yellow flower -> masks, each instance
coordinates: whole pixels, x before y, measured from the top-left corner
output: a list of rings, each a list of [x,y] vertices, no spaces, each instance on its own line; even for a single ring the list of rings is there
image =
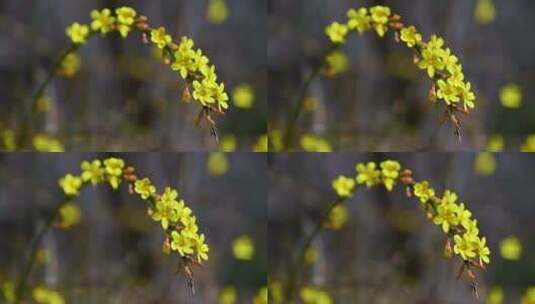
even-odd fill
[[[497,286],[492,286],[494,287],[491,287],[487,295],[487,297],[486,304],[501,304],[503,303],[504,295],[503,290],[501,287]]]
[[[181,256],[185,256],[194,252],[193,248],[194,246],[194,239],[191,238],[189,234],[184,233],[180,233],[176,231],[172,231],[171,236],[172,240],[171,241],[171,249],[177,251]]]
[[[326,27],[326,33],[329,37],[332,42],[335,43],[341,43],[345,42],[345,39],[348,33],[348,29],[347,25],[338,23],[339,22],[333,22],[332,24]]]
[[[421,34],[417,32],[416,28],[413,26],[408,26],[410,27],[405,27],[401,29],[401,35],[400,37],[402,41],[406,42],[407,46],[411,48],[415,45],[422,41],[422,36]]]
[[[332,186],[333,188],[336,192],[339,197],[348,197],[352,195],[353,190],[355,186],[355,179],[346,177],[341,175],[336,178],[336,179],[332,181]]]
[[[228,109],[228,105],[229,106],[227,102],[229,98],[228,97],[227,93],[225,91],[225,87],[223,83],[218,84],[220,85],[216,84],[212,87],[214,91],[213,94],[215,99],[218,104],[219,109]]]
[[[374,26],[377,33],[380,37],[383,37],[388,29],[387,24],[388,23],[391,12],[390,8],[385,6],[375,6],[370,8],[371,17],[373,22],[374,22]]]
[[[84,44],[89,34],[89,27],[86,25],[79,24],[77,21],[70,26],[66,29],[66,33],[68,37],[70,37],[73,43],[78,44]]]
[[[81,177],[84,182],[91,181],[92,184],[95,185],[102,181],[104,176],[105,171],[103,167],[101,165],[101,161],[99,160],[93,160],[91,163],[87,161],[83,161],[81,164],[82,173]]]
[[[477,23],[482,24],[488,24],[494,21],[496,17],[496,9],[492,0],[477,0],[477,3],[474,12],[474,18]]]
[[[459,220],[457,216],[457,211],[459,207],[455,203],[457,199],[457,195],[449,190],[446,190],[440,204],[438,204],[437,209],[437,213],[433,220],[436,225],[441,225],[442,229],[444,233],[448,233],[451,227],[459,224]]]
[[[123,38],[126,38],[129,32],[131,31],[132,25],[135,21],[135,18],[137,14],[136,12],[133,8],[129,7],[121,7],[117,9],[116,8],[116,12],[118,20],[118,29],[120,33]]]
[[[522,298],[522,300],[521,304],[535,304],[535,286],[531,286],[526,290],[525,294]]]
[[[262,287],[255,296],[253,300],[253,304],[268,304],[268,291],[267,287]]]
[[[136,180],[135,184],[134,185],[134,191],[140,195],[142,199],[147,199],[156,192],[156,188],[155,187],[148,178],[144,178],[141,180]]]
[[[332,209],[329,214],[328,218],[325,224],[326,227],[334,230],[338,230],[342,228],[343,225],[347,222],[349,217],[347,208],[344,204],[339,204],[332,208]]]
[[[267,134],[260,135],[257,141],[253,147],[253,152],[268,152],[268,138]]]
[[[474,100],[475,102],[475,95],[471,90],[471,83],[469,82],[465,82],[467,83],[462,82],[458,88],[459,88],[459,96],[462,101],[463,101],[463,105],[465,110],[471,109],[475,107]]]
[[[315,287],[310,286],[306,286],[301,289],[300,293],[300,297],[301,299],[304,304],[332,304],[332,300],[330,296],[326,292],[319,289]]]
[[[475,244],[476,242],[475,250],[481,264],[486,263],[484,264],[489,264],[490,262],[490,250],[486,245],[486,238],[484,237],[482,238],[477,238]]]
[[[193,87],[194,89],[193,93],[193,97],[197,100],[204,106],[206,106],[215,102],[215,99],[213,94],[214,92],[213,88],[217,85],[213,82],[208,81],[205,79],[206,80],[199,81],[195,80],[193,83]]]
[[[444,43],[443,39],[437,36],[433,35],[428,43],[424,47],[422,51],[422,57],[417,66],[421,69],[426,69],[429,77],[433,78],[436,71],[443,70],[446,66],[442,59],[445,51],[441,48]]]
[[[519,260],[522,254],[522,245],[520,241],[517,237],[513,236],[509,236],[501,240],[499,245],[500,247],[500,253],[503,258],[507,260]]]
[[[59,211],[60,220],[59,225],[58,223],[59,228],[66,229],[71,227],[77,224],[81,221],[81,211],[78,205],[77,205],[73,203],[67,203],[63,205],[62,205]]]
[[[63,152],[64,148],[61,142],[57,139],[49,136],[45,134],[37,134],[32,138],[32,143],[34,147],[37,151],[46,152]]]
[[[336,74],[342,73],[346,71],[349,67],[349,60],[345,54],[343,52],[339,51],[335,51],[331,53],[326,57],[326,62],[327,62],[331,70]]]
[[[7,130],[3,130],[0,134],[0,138],[2,139],[5,150],[6,151],[14,151],[16,150],[16,146],[15,135],[14,131],[9,129]]]
[[[123,173],[124,164],[124,160],[117,158],[109,158],[105,160],[104,159],[105,171],[107,175],[108,173],[108,180],[113,189],[117,189],[121,181],[121,177]]]
[[[234,257],[239,260],[250,260],[253,258],[255,250],[253,240],[248,236],[244,235],[235,239],[232,244],[232,249]]]
[[[381,172],[380,171],[376,169],[376,164],[373,162],[369,162],[366,164],[360,163],[355,166],[356,170],[358,174],[357,175],[356,180],[358,184],[363,184],[365,183],[368,188],[377,184],[380,180],[380,176]]]
[[[236,86],[232,91],[232,95],[233,103],[236,107],[241,108],[248,109],[252,107],[254,103],[255,96],[253,87],[248,84],[243,84]]]
[[[522,102],[522,92],[520,86],[519,86],[515,84],[511,83],[504,86],[500,89],[500,100],[502,104],[502,106],[507,108],[514,109],[519,108]]]
[[[62,188],[66,196],[77,196],[79,193],[79,188],[80,190],[82,184],[82,180],[80,177],[71,175],[72,174],[67,174],[67,175],[60,179],[59,182],[60,187]]]
[[[207,170],[210,175],[215,176],[221,176],[228,172],[230,166],[225,153],[219,152],[212,152],[209,156],[207,162]]]
[[[172,39],[170,35],[168,35],[164,27],[160,27],[157,29],[153,29],[151,32],[151,41],[156,44],[158,48],[163,49],[167,44],[171,43]]]
[[[435,193],[434,189],[430,187],[429,186],[429,182],[427,181],[422,181],[424,182],[416,183],[414,186],[414,195],[419,198],[420,202],[425,203],[430,199],[434,197]]]
[[[197,235],[195,239],[195,243],[194,247],[197,254],[197,259],[200,264],[204,260],[208,260],[208,256],[209,248],[207,244],[205,242],[205,238],[204,234],[199,234],[201,235]]]
[[[163,229],[165,230],[169,227],[169,223],[174,223],[178,221],[182,210],[184,207],[184,202],[180,200],[180,204],[177,200],[178,195],[177,191],[170,188],[171,187],[166,187],[162,195],[156,199],[155,204],[155,209],[151,216],[154,221],[160,221]]]
[[[502,135],[498,134],[493,134],[488,138],[485,150],[491,152],[498,152],[503,151],[504,147],[504,139]]]
[[[459,255],[460,255],[463,260],[469,260],[470,258],[474,258],[476,255],[475,249],[476,251],[475,243],[476,245],[475,237],[471,235],[467,234],[465,234],[461,236],[459,235],[455,235],[454,238],[455,245],[454,246],[454,252]]]
[[[385,161],[383,161],[380,165],[382,169],[383,178],[383,182],[387,190],[390,191],[392,190],[394,185],[395,185],[395,179],[399,176],[399,172],[401,167],[399,163],[400,162],[389,160]]]
[[[69,53],[61,63],[61,65],[59,69],[58,70],[58,74],[60,74],[65,77],[71,77],[73,76],[80,70],[81,66],[81,61],[80,56],[76,53]]]
[[[355,29],[360,33],[370,29],[370,24],[371,20],[370,16],[369,16],[366,8],[361,8],[357,10],[353,9],[351,9],[347,12],[348,22],[348,28],[351,30],[355,30]]]
[[[449,104],[459,102],[460,99],[458,93],[459,95],[458,87],[456,83],[450,80],[444,81],[443,79],[439,79],[437,82],[438,86],[437,94],[438,98],[443,99],[449,106]]]
[[[179,72],[182,78],[185,79],[188,77],[189,72],[193,72],[197,68],[195,59],[197,55],[193,49],[193,40],[187,37],[182,37],[181,41],[178,47],[177,51],[174,52],[175,61],[171,64],[171,69]]]
[[[92,30],[96,31],[100,30],[101,34],[105,34],[113,30],[113,27],[115,23],[115,19],[112,15],[111,17],[111,10],[106,8],[101,11],[95,10],[94,9],[91,13],[91,17],[93,20],[91,24],[91,26]]]
[[[236,150],[237,141],[235,136],[231,134],[225,134],[222,138],[218,146],[219,150],[223,152],[232,152]]]

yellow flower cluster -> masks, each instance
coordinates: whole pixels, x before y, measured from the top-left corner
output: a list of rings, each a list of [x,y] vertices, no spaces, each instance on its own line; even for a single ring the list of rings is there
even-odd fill
[[[411,170],[403,170],[399,162],[392,160],[385,160],[378,164],[374,162],[359,163],[355,166],[357,173],[355,177],[339,176],[332,181],[332,185],[339,199],[345,199],[353,195],[359,185],[365,185],[369,188],[373,186],[382,185],[390,192],[399,180],[404,185],[410,190],[409,196],[414,195],[419,201],[433,223],[441,227],[448,238],[448,245],[450,240],[454,242],[453,250],[467,265],[482,267],[490,262],[490,251],[486,244],[486,237],[479,237],[479,230],[477,220],[472,218],[472,214],[463,203],[458,202],[457,194],[449,190],[445,190],[443,196],[439,197],[435,196],[436,191],[430,186],[428,181],[413,182]]]
[[[91,184],[95,185],[107,182],[113,189],[117,189],[123,180],[129,184],[134,193],[138,194],[141,198],[149,203],[148,213],[154,221],[160,222],[166,236],[163,247],[163,252],[168,253],[172,250],[188,261],[196,260],[199,264],[208,259],[209,248],[205,241],[205,236],[199,232],[197,220],[192,211],[179,196],[177,191],[169,187],[165,188],[163,193],[159,194],[149,178],[137,178],[133,173],[135,169],[125,166],[124,160],[117,158],[108,158],[103,161],[99,160],[85,161],[81,163],[82,174],[78,175],[68,174],[59,180],[59,184],[66,197],[71,198],[78,196],[83,185]],[[61,211],[63,216],[68,218],[70,225],[79,221],[79,210],[73,210],[71,204],[65,204]]]
[[[210,64],[209,60],[200,49],[194,49],[192,40],[184,35],[179,44],[173,44],[173,40],[164,27],[150,28],[144,15],[138,18],[137,12],[132,7],[122,7],[115,9],[115,15],[110,9],[94,10],[90,13],[92,21],[90,26],[75,22],[65,30],[67,35],[75,45],[85,44],[90,35],[99,32],[102,36],[117,30],[124,39],[132,29],[138,29],[145,34],[150,36],[150,41],[158,48],[163,50],[165,61],[170,64],[172,70],[178,71],[181,77],[193,86],[193,98],[199,102],[202,106],[219,112],[223,112],[228,109],[228,96],[223,83],[218,83],[215,66]],[[187,84],[184,96],[190,96]]]
[[[414,48],[416,52],[416,62],[419,68],[426,70],[430,78],[435,82],[436,90],[435,96],[444,101],[447,106],[454,110],[462,110],[466,112],[474,107],[475,95],[472,91],[470,82],[465,82],[462,65],[458,62],[458,58],[452,54],[451,50],[445,47],[443,39],[434,34],[428,42],[422,41],[422,36],[414,26],[405,26],[400,22],[401,18],[397,15],[392,14],[389,7],[377,5],[369,9],[365,8],[347,10],[347,23],[334,22],[326,27],[325,33],[335,45],[345,43],[347,37],[352,31],[360,33],[374,29],[379,36],[383,37],[390,27],[396,32],[396,36],[410,48]]]

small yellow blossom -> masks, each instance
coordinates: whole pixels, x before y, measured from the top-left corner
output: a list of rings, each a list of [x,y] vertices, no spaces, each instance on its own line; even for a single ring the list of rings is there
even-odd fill
[[[509,236],[501,240],[499,245],[500,247],[500,253],[502,257],[503,258],[507,260],[512,260],[512,261],[520,259],[520,258],[522,254],[522,245],[520,241],[517,237],[513,236]]]
[[[455,245],[454,246],[454,252],[459,255],[460,255],[463,260],[470,260],[468,259],[476,257],[474,236],[465,233],[465,234],[461,236],[459,235],[455,235],[454,238]]]
[[[332,304],[333,302],[331,298],[328,293],[318,288],[310,286],[304,286],[300,291],[300,297],[303,303],[306,304]]]
[[[136,11],[133,8],[129,7],[121,7],[117,9],[116,8],[116,12],[118,21],[118,29],[120,33],[123,38],[126,38],[131,29],[137,15]]]
[[[229,15],[229,9],[225,1],[226,0],[210,0],[207,11],[206,15],[206,19],[211,23],[216,24],[221,24],[226,21]]]
[[[344,224],[348,221],[349,217],[349,213],[346,206],[343,204],[338,204],[334,207],[333,207],[329,214],[329,215],[325,224],[326,227],[334,230],[338,230],[342,228]]]
[[[485,150],[491,152],[499,152],[503,151],[504,147],[504,139],[502,135],[498,134],[493,134],[488,138]]]
[[[387,26],[391,12],[390,8],[385,6],[375,6],[370,8],[371,17],[373,22],[374,22],[374,27],[377,33],[380,37],[384,36],[388,28],[388,26]]]
[[[249,109],[253,106],[254,102],[255,96],[254,90],[252,86],[244,83],[237,86],[233,89],[232,94],[233,103],[236,107],[245,109]]]
[[[168,34],[167,33],[164,27],[160,27],[157,29],[153,29],[151,32],[151,41],[156,44],[158,48],[163,49],[167,44],[171,43],[172,39],[170,35]]]
[[[33,146],[37,151],[44,152],[63,152],[64,150],[63,144],[57,139],[53,137],[49,136],[45,134],[37,134],[33,137],[32,142]]]
[[[351,30],[356,30],[360,33],[370,29],[371,25],[371,18],[368,14],[368,12],[366,8],[359,8],[358,10],[352,9],[351,9],[347,12],[348,22],[348,28]]]
[[[348,33],[348,29],[347,25],[338,23],[339,22],[334,22],[326,28],[326,33],[329,37],[332,42],[335,43],[341,43],[345,42],[346,37]]]
[[[218,298],[218,304],[232,304],[236,303],[237,299],[237,293],[236,289],[232,286],[227,286],[220,291]]]
[[[73,43],[78,44],[83,44],[86,42],[87,38],[89,35],[89,28],[87,25],[83,25],[77,22],[75,22],[65,30],[68,37],[70,37]]]
[[[504,86],[500,89],[500,94],[499,92],[501,102],[503,107],[513,109],[519,108],[521,106],[522,100],[522,92],[520,86],[519,86],[515,84],[511,83]]]
[[[183,231],[180,233],[176,231],[172,231],[171,236],[172,239],[171,244],[171,248],[176,251],[182,256],[189,255],[187,254],[192,254],[194,251],[194,241],[196,240],[191,237],[191,234],[185,233]]]
[[[147,199],[153,195],[156,191],[156,188],[148,178],[144,178],[140,180],[136,180],[136,181],[134,185],[134,191],[140,195],[142,199]]]
[[[332,186],[333,188],[336,192],[339,197],[348,197],[352,195],[353,190],[355,186],[355,179],[353,178],[349,178],[341,175],[332,181]]]
[[[81,177],[84,182],[91,181],[91,182],[94,186],[104,180],[103,179],[105,171],[101,164],[101,160],[93,160],[92,162],[84,161],[81,164],[82,173]]]
[[[92,11],[90,15],[93,20],[91,24],[91,27],[93,31],[99,31],[100,29],[101,34],[105,34],[113,30],[113,27],[115,23],[115,17],[111,16],[111,10],[106,8],[101,11],[95,10]]]
[[[32,292],[33,299],[38,303],[41,304],[63,304],[66,302],[65,301],[62,295],[58,292],[47,288],[42,286],[37,286]]]
[[[105,171],[107,175],[108,173],[108,180],[113,189],[117,189],[121,181],[121,179],[123,172],[124,164],[124,160],[117,158],[109,158],[105,160],[104,159]]]
[[[62,188],[66,196],[77,196],[82,185],[82,180],[80,177],[71,175],[72,174],[67,174],[67,175],[60,179],[59,182],[60,187]]]
[[[305,134],[301,137],[300,141],[301,147],[302,147],[304,151],[313,152],[331,152],[332,148],[328,141],[318,136],[311,134]]]
[[[331,53],[326,57],[326,61],[334,74],[337,74],[345,72],[349,67],[349,60],[345,54],[346,53],[344,53],[340,51],[335,51]]]
[[[503,288],[498,286],[492,286],[489,291],[486,298],[486,304],[503,304],[504,296]]]
[[[60,207],[59,214],[60,219],[59,220],[58,227],[62,229],[66,229],[76,225],[81,221],[81,211],[79,206],[73,203],[68,202]]]
[[[221,176],[228,172],[230,166],[229,162],[225,153],[219,152],[212,152],[209,156],[207,162],[207,170],[210,175],[215,176]]]
[[[417,44],[422,41],[422,37],[420,33],[419,34],[414,26],[408,26],[410,27],[405,27],[401,29],[401,34],[400,39],[405,42],[406,42],[407,46],[411,48],[415,46]]]
[[[435,193],[434,189],[429,186],[429,182],[428,181],[424,181],[419,183],[415,183],[414,188],[414,195],[419,198],[420,202],[425,203],[430,199],[434,197]]]
[[[477,154],[474,164],[474,169],[477,174],[483,176],[488,176],[492,174],[496,169],[496,161],[492,152],[481,152]]]
[[[493,0],[477,0],[476,6],[474,12],[474,18],[477,23],[485,25],[490,23],[494,21],[496,17],[496,9],[494,5]]]
[[[377,184],[380,180],[380,176],[381,172],[380,171],[376,169],[376,164],[373,162],[369,162],[366,164],[361,163],[357,164],[355,168],[358,174],[357,175],[356,180],[358,184],[365,184],[368,188],[373,186]]]

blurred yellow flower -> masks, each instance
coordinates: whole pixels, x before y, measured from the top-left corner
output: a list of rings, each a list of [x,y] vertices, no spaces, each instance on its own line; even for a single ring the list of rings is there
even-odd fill
[[[50,259],[50,254],[48,250],[43,248],[40,249],[36,251],[36,262],[43,265],[48,263]]]
[[[492,286],[494,287],[491,287],[487,295],[486,304],[502,304],[504,296],[502,287],[496,286]]]
[[[492,0],[477,0],[476,6],[474,12],[474,18],[476,22],[476,23],[483,24],[488,24],[494,21],[496,17],[496,9]]]
[[[496,161],[492,152],[481,152],[479,153],[478,153],[475,159],[474,165],[474,169],[477,174],[483,176],[488,176],[492,174],[496,169]]]
[[[283,294],[283,290],[280,282],[278,281],[271,281],[269,285],[269,294],[270,298],[274,301],[275,304],[279,304],[283,303],[284,296]]]
[[[77,22],[75,22],[70,26],[66,29],[66,33],[69,38],[71,38],[72,42],[75,44],[83,44],[86,42],[87,38],[89,35],[89,26],[81,24]]]
[[[221,304],[232,304],[236,303],[237,299],[237,292],[235,287],[231,286],[227,286],[220,291],[218,298],[218,303]]]
[[[300,293],[300,297],[303,303],[306,304],[329,304],[333,303],[331,298],[327,292],[323,291],[318,288],[310,286],[306,286],[301,289]]]
[[[64,152],[64,148],[61,142],[57,139],[49,136],[45,134],[37,134],[33,137],[32,142],[33,146],[37,151],[44,152]]]
[[[253,300],[253,304],[268,304],[268,291],[267,287],[262,287],[255,296]]]
[[[522,93],[521,88],[517,84],[511,83],[502,87],[499,94],[502,105],[504,107],[512,109],[515,109],[520,107],[522,102]]]
[[[215,176],[219,176],[223,175],[228,172],[230,166],[225,153],[221,152],[212,152],[209,156],[207,162],[207,170],[210,175]]]
[[[327,56],[326,60],[330,68],[335,74],[339,74],[345,72],[349,67],[349,60],[345,53],[340,51],[334,51]]]
[[[268,138],[267,134],[264,134],[259,137],[257,141],[253,147],[253,151],[256,152],[268,152]]]
[[[535,134],[531,135],[529,135],[524,142],[521,147],[521,152],[535,152]]]
[[[305,251],[304,256],[304,261],[309,264],[313,264],[317,259],[318,254],[316,249],[312,247],[308,247]]]
[[[485,150],[491,152],[498,152],[503,151],[504,147],[504,139],[502,135],[500,134],[493,134],[488,138]]]
[[[342,228],[344,224],[348,221],[349,215],[347,208],[344,204],[338,204],[333,208],[329,214],[329,216],[326,223],[325,224],[326,227],[334,230],[338,230]]]
[[[522,300],[521,304],[535,304],[535,286],[530,286],[526,291],[523,297],[522,296]]]
[[[252,107],[254,103],[255,95],[253,87],[248,84],[243,83],[237,86],[233,89],[232,93],[232,97],[234,105],[239,108],[248,109]]]
[[[33,290],[32,294],[33,298],[37,303],[42,304],[64,304],[65,302],[64,298],[61,295],[61,294],[55,291],[42,286],[38,286]]]
[[[1,290],[5,301],[10,304],[15,302],[15,286],[13,282],[7,281],[2,284]]]
[[[501,240],[499,245],[500,247],[500,253],[502,257],[503,258],[507,260],[519,260],[522,254],[522,245],[520,241],[517,237],[513,236],[509,236]]]
[[[78,53],[74,52],[69,54],[63,59],[57,73],[65,77],[71,77],[73,76],[80,70],[81,66],[81,59]]]
[[[219,150],[223,152],[231,152],[235,151],[237,143],[236,144],[237,141],[235,136],[231,134],[225,134],[222,138],[219,144]]]
[[[207,11],[206,15],[206,19],[211,23],[216,24],[220,24],[227,20],[229,14],[229,10],[225,0],[210,0]]]
[[[354,178],[350,178],[345,176],[339,175],[337,178],[332,181],[332,186],[338,196],[342,198],[351,196],[353,191],[356,184],[356,182]]]
[[[16,150],[15,133],[11,130],[7,129],[7,130],[2,131],[1,136],[3,147],[5,150],[6,151],[14,151]]]
[[[324,139],[318,136],[311,134],[306,134],[301,137],[301,138],[300,142],[301,146],[304,150],[304,151],[313,152],[331,152],[332,150],[331,145]]]
[[[253,240],[248,236],[246,234],[235,239],[232,244],[232,248],[234,257],[239,260],[250,260],[253,258],[255,249],[254,246]]]
[[[276,129],[270,129],[268,142],[269,150],[273,152],[278,152],[282,151],[283,147],[283,138],[282,133],[280,130]]]
[[[59,213],[59,217],[58,228],[65,229],[69,228],[76,225],[77,224],[81,221],[81,211],[79,206],[73,203],[70,202],[65,204],[60,208]]]
[[[47,112],[50,108],[51,102],[52,104],[52,99],[48,97],[44,96],[41,97],[36,100],[36,102],[35,107],[38,112]]]
[[[309,96],[304,99],[303,106],[305,110],[311,112],[317,109],[319,103],[318,99],[312,96]]]

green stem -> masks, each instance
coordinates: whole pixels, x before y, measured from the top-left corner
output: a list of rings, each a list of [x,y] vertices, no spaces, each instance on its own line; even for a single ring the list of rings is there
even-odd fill
[[[284,298],[286,303],[294,303],[293,301],[294,295],[295,297],[296,288],[299,284],[301,279],[301,274],[303,270],[305,263],[305,257],[306,251],[321,232],[324,224],[334,207],[345,202],[345,198],[338,197],[334,202],[330,203],[322,216],[316,224],[314,228],[310,234],[303,240],[303,244],[299,251],[294,267],[292,267],[288,282],[288,286],[286,290]]]
[[[38,113],[37,108],[37,104],[38,100],[42,97],[45,90],[54,78],[58,69],[68,55],[76,51],[81,45],[72,43],[70,47],[63,52],[54,63],[52,67],[50,68],[46,77],[43,82],[39,85],[37,89],[33,95],[29,105],[24,110],[25,115],[21,124],[21,128],[17,142],[19,147],[23,147],[28,146],[28,142],[30,135],[33,131],[33,127],[32,122],[37,119]]]
[[[284,145],[288,151],[293,143],[295,134],[295,127],[298,119],[302,111],[307,91],[312,83],[320,73],[326,61],[326,57],[340,46],[339,44],[333,44],[322,58],[321,62],[314,68],[312,72],[305,80],[301,89],[292,104],[296,105],[292,111],[287,123],[286,128],[284,135]]]
[[[39,231],[32,241],[29,248],[29,255],[28,260],[22,269],[16,288],[15,299],[14,304],[20,304],[24,298],[26,291],[27,287],[27,283],[31,273],[36,261],[37,254],[41,241],[48,231],[52,228],[54,221],[57,217],[59,215],[59,211],[64,204],[64,202],[56,207],[52,216],[48,218],[43,227]]]

